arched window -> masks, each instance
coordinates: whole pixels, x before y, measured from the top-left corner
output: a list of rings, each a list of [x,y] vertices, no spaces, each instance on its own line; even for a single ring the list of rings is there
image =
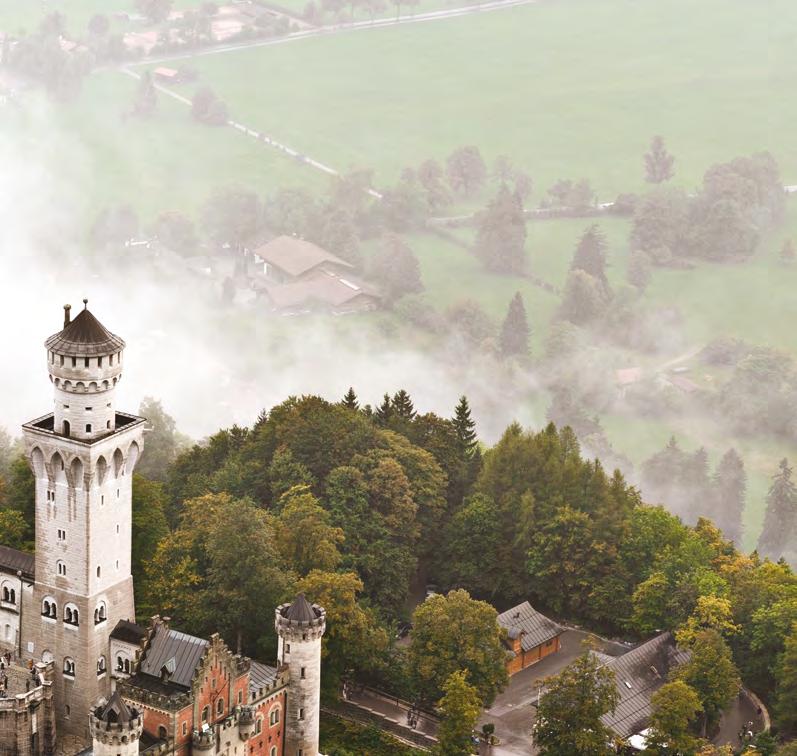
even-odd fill
[[[70,437],[71,433],[71,426],[69,420],[63,420],[62,425],[62,434],[66,437]]]
[[[56,564],[57,572],[58,576],[66,576],[66,563],[62,560],[58,560]]]
[[[75,663],[73,659],[69,657],[65,657],[63,664],[63,675],[70,677],[75,677]]]
[[[42,602],[42,616],[54,619],[57,619],[57,604],[55,600],[50,597],[45,597]]]
[[[262,732],[263,718],[262,716],[258,716],[256,721],[255,730],[255,734],[259,734]]]
[[[207,722],[209,717],[209,708],[210,707],[206,706],[202,709],[202,713],[201,718],[203,722]]]
[[[16,597],[15,588],[8,583],[4,583],[2,587],[2,591],[0,595],[0,599],[5,603],[16,604]]]
[[[158,735],[159,739],[164,740],[166,740],[168,736],[168,732],[166,727],[163,725],[159,725],[158,730]]]
[[[279,724],[280,720],[280,705],[275,705],[270,709],[269,714],[269,718],[270,726],[274,726]]]
[[[270,750],[270,756],[277,756],[277,748],[276,746],[272,746]]]
[[[70,603],[65,605],[64,610],[64,622],[71,625],[75,626],[79,626],[79,610],[75,605]]]
[[[14,632],[12,626],[9,624],[5,624],[5,641],[10,642],[14,640],[13,638]]]
[[[101,655],[98,659],[97,664],[97,676],[103,675],[107,671],[106,660],[105,656]]]
[[[100,578],[101,576],[101,567],[99,566],[97,566],[96,570],[96,574],[97,578]]]
[[[216,709],[217,716],[221,716],[223,714],[224,710],[224,701],[221,697],[217,700]]]
[[[107,612],[106,605],[104,601],[100,601],[97,606],[94,613],[94,620],[95,624],[99,624],[107,620]]]

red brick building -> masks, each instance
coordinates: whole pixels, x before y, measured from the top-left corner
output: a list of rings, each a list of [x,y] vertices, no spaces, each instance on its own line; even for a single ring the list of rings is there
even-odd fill
[[[287,667],[276,669],[233,653],[216,633],[208,641],[172,629],[157,616],[135,646],[130,626],[122,627],[111,636],[120,658],[115,660],[114,675],[118,680],[117,687],[124,701],[141,713],[146,750],[163,751],[184,756],[194,753],[248,756],[283,756],[284,726],[289,675]],[[124,672],[124,651],[134,658],[131,675]]]
[[[560,637],[564,631],[562,627],[532,608],[527,600],[517,606],[499,615],[497,619],[499,625],[507,630],[507,648],[508,652],[507,671],[510,676],[536,663],[547,656],[560,650]]]

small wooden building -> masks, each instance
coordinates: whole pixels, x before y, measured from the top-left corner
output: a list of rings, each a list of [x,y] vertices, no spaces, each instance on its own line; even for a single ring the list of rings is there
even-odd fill
[[[558,624],[533,609],[530,603],[526,601],[500,614],[497,619],[499,625],[506,629],[508,650],[507,671],[510,676],[538,662],[551,654],[560,651],[560,637],[564,631]]]

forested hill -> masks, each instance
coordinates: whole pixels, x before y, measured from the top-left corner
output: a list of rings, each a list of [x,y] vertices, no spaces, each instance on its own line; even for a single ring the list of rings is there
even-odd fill
[[[450,419],[418,413],[403,390],[376,408],[360,407],[353,391],[337,404],[312,396],[292,398],[262,414],[250,428],[232,427],[178,453],[174,427],[156,403],[147,407],[155,427],[140,473],[134,489],[134,564],[138,612],[143,618],[157,611],[171,616],[176,624],[200,635],[220,630],[231,645],[255,656],[272,652],[274,606],[299,588],[326,605],[330,619],[325,662],[326,683],[333,688],[344,671],[377,680],[380,684],[434,701],[439,690],[419,690],[418,671],[388,642],[397,621],[408,618],[410,586],[420,577],[443,592],[459,587],[500,610],[526,599],[553,616],[635,641],[661,630],[711,630],[738,667],[744,682],[770,701],[778,701],[778,679],[787,674],[781,660],[788,637],[797,627],[797,578],[788,565],[740,553],[707,519],[688,527],[661,506],[648,506],[620,472],[605,471],[599,461],[584,458],[573,430],[551,424],[537,432],[510,425],[494,448],[482,449],[464,397]],[[485,686],[485,700],[492,696],[501,679]]]

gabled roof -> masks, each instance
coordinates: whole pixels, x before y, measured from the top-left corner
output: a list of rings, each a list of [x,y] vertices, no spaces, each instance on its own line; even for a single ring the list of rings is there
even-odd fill
[[[250,695],[256,693],[262,689],[268,689],[274,682],[277,675],[277,668],[266,665],[255,661],[251,661],[249,683],[249,687]]]
[[[620,700],[615,712],[602,717],[603,723],[619,736],[625,738],[640,732],[648,726],[651,713],[651,698],[667,681],[671,670],[687,662],[690,657],[689,653],[678,648],[672,635],[668,631],[646,642],[626,653],[607,662],[604,666],[614,671]]]
[[[266,282],[261,283],[258,288],[265,291],[276,309],[283,310],[316,304],[339,308],[362,295],[378,299],[379,293],[372,287],[351,277],[342,278],[320,271],[298,281],[281,284]]]
[[[146,634],[146,629],[135,623],[125,620],[120,620],[111,633],[110,638],[135,645],[139,644],[141,640]]]
[[[526,601],[498,615],[497,620],[499,625],[507,630],[508,637],[513,640],[520,636],[522,650],[527,651],[555,638],[563,633],[564,629],[554,622],[532,608],[528,601]]]
[[[163,626],[158,627],[152,640],[140,665],[139,671],[145,675],[161,678],[164,668],[168,673],[168,682],[187,688],[190,688],[195,671],[206,649],[210,645],[209,641],[174,630]]]
[[[268,263],[295,277],[303,274],[324,263],[350,268],[350,264],[335,255],[308,241],[288,236],[281,236],[254,250],[255,254]]]
[[[79,356],[93,356],[111,354],[124,348],[125,342],[120,338],[106,329],[86,307],[59,332],[49,337],[45,343],[47,349],[60,354]]]
[[[20,571],[24,576],[33,579],[35,570],[35,559],[34,555],[6,546],[0,545],[0,571],[15,574]]]

